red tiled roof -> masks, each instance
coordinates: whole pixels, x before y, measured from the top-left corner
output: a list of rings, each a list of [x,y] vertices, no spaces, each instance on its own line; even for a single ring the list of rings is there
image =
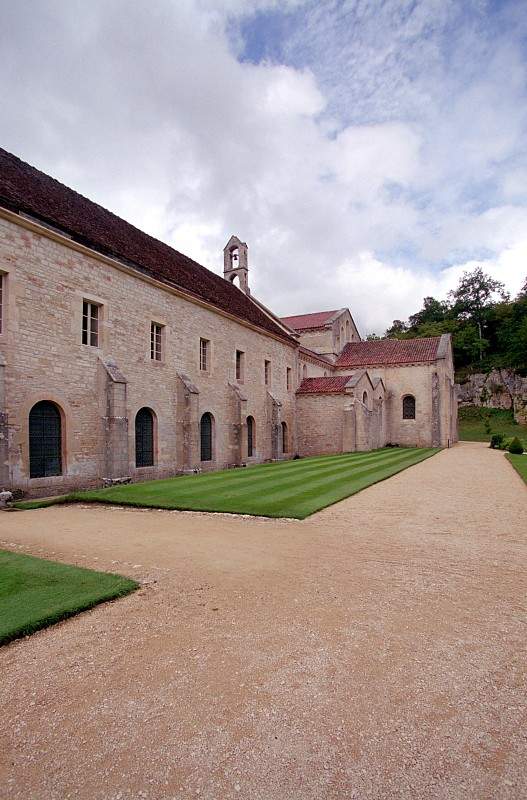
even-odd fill
[[[337,310],[318,312],[307,314],[298,315],[281,318],[281,321],[286,325],[296,331],[310,329],[323,328],[327,321],[333,316],[338,313],[338,308]]]
[[[346,384],[350,381],[350,375],[344,375],[340,376],[304,378],[296,393],[340,393],[344,392]]]
[[[347,343],[338,358],[335,365],[338,368],[347,368],[364,367],[374,365],[390,365],[433,361],[437,358],[438,348],[442,337],[438,337],[407,339],[402,340],[394,339],[388,339]]]
[[[0,148],[0,205],[14,212],[23,212],[68,234],[73,240],[105,255],[116,258],[164,283],[178,288],[218,308],[291,342],[292,338],[271,319],[237,287],[176,250],[141,231],[109,211],[86,198],[6,151]]]

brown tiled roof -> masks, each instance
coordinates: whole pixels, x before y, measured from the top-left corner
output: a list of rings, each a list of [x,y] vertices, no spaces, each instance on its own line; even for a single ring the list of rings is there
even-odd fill
[[[351,368],[378,365],[391,365],[434,361],[438,356],[438,348],[441,340],[441,336],[436,337],[407,339],[402,340],[394,339],[388,339],[347,343],[336,361],[336,368]]]
[[[343,375],[341,376],[304,378],[297,391],[299,394],[320,393],[326,394],[331,393],[343,393],[346,385],[351,379],[349,375]]]
[[[317,312],[280,318],[282,319],[280,320],[286,325],[296,331],[303,330],[323,328],[328,321],[339,312],[338,308],[337,310]]]
[[[86,198],[4,150],[0,148],[0,205],[13,211],[25,213],[66,233],[75,241],[108,256],[116,258],[166,284],[182,289],[187,293],[239,318],[266,330],[290,342],[292,338],[274,322],[246,295],[235,286],[178,251],[148,235],[104,208]]]

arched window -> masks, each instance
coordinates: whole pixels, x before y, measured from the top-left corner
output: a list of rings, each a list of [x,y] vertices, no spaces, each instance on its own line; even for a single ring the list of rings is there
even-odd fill
[[[307,366],[308,365],[304,364],[302,370],[302,379],[308,378],[307,377]]]
[[[281,441],[282,447],[282,453],[288,453],[288,430],[286,422],[281,422],[281,433],[282,443]]]
[[[363,393],[362,400],[363,404],[366,405],[368,404],[368,394],[365,390]]]
[[[213,417],[208,411],[202,415],[200,425],[201,458],[201,461],[212,461],[212,444],[213,422]]]
[[[255,441],[255,425],[253,416],[247,416],[247,456],[252,457],[254,453]]]
[[[136,467],[148,467],[154,465],[154,415],[150,408],[143,407],[137,412],[135,420],[135,449]]]
[[[349,320],[346,320],[345,326],[346,332],[346,342],[349,341],[350,341],[350,324]]]
[[[403,419],[415,419],[416,415],[416,404],[415,397],[411,395],[407,395],[403,397],[402,406],[402,413]]]
[[[239,248],[237,247],[232,247],[230,250],[230,263],[231,269],[235,269],[238,268],[239,264]]]
[[[41,401],[33,406],[29,414],[29,444],[30,478],[48,477],[62,474],[62,432],[61,415],[57,406],[49,401]]]

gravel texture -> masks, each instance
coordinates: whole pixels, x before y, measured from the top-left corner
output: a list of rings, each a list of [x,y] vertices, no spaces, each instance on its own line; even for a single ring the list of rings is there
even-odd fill
[[[459,445],[301,522],[177,512],[76,506],[0,514],[0,546],[132,576],[145,584],[138,592],[0,649],[0,795],[3,799],[173,800],[246,798],[250,800],[366,800],[370,798],[513,799],[527,797],[527,620],[526,599],[527,489],[502,454],[477,443]]]

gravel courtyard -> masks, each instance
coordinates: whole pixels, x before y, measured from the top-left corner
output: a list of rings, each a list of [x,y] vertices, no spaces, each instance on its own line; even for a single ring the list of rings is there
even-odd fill
[[[0,547],[126,574],[144,583],[138,592],[0,649],[0,795],[5,799],[169,800],[246,798],[250,800],[365,800],[369,798],[509,799],[527,797],[527,489],[502,454],[477,443],[458,445],[301,522],[176,512],[76,506],[0,514]]]

